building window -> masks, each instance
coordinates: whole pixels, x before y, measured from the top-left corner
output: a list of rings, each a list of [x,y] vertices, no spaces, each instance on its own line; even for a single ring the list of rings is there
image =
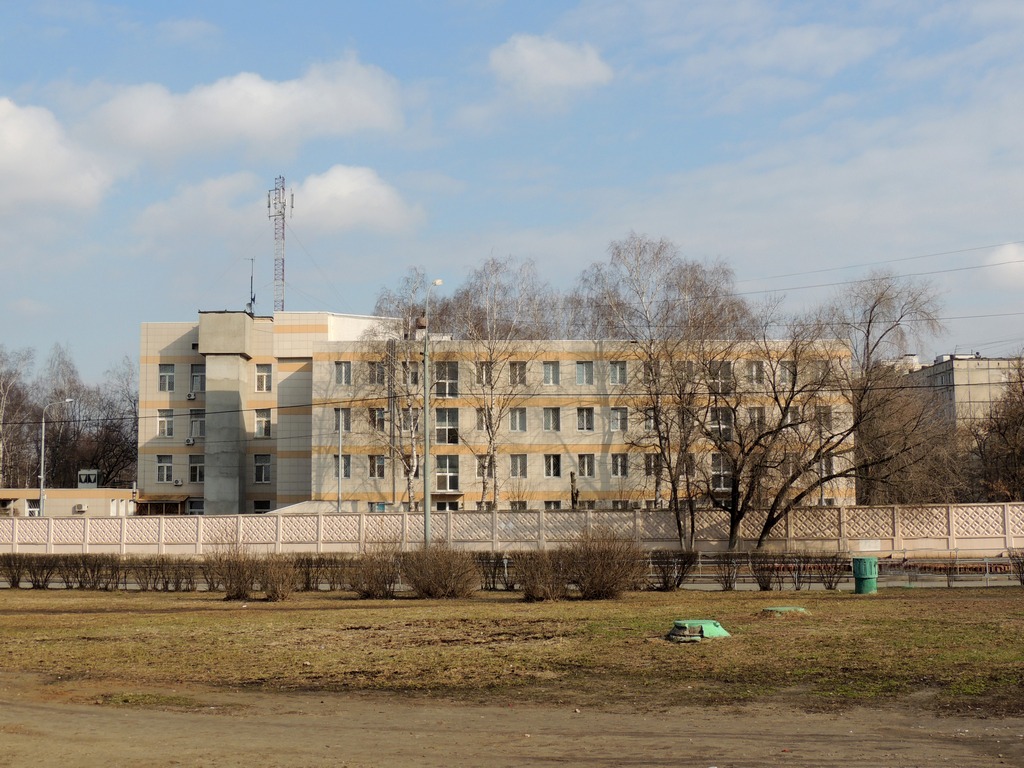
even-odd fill
[[[403,477],[409,478],[411,473],[412,477],[417,478],[420,476],[418,460],[414,462],[414,457],[410,454],[404,454],[402,458],[403,468]]]
[[[455,408],[436,408],[435,441],[438,444],[443,444],[454,445],[459,443],[459,409]]]
[[[204,515],[205,510],[204,507],[204,499],[201,498],[197,499],[189,499],[187,505],[188,515]]]
[[[174,364],[159,364],[159,391],[164,392],[174,392]]]
[[[560,363],[557,361],[543,361],[543,383],[546,385],[560,385]]]
[[[489,455],[477,457],[477,472],[476,476],[479,478],[493,478],[494,474],[494,466],[493,457]]]
[[[727,361],[710,361],[708,367],[708,381],[709,391],[713,394],[729,394],[733,392],[732,363]]]
[[[254,482],[261,484],[271,482],[271,456],[268,454],[256,454],[254,457],[254,466],[255,470],[254,477]]]
[[[272,392],[272,365],[268,364],[256,364],[256,371],[255,390],[258,392]]]
[[[561,477],[561,456],[558,454],[544,454],[544,473],[546,477]]]
[[[799,424],[801,420],[800,411],[798,407],[791,406],[783,408],[781,422],[782,426],[795,426]]]
[[[616,511],[627,510],[630,508],[629,500],[617,499],[611,501],[611,509]]]
[[[526,408],[522,407],[518,407],[509,409],[509,430],[515,432],[525,432],[527,423],[526,414]]]
[[[371,430],[381,432],[379,431],[384,431],[386,424],[385,412],[384,408],[368,408],[368,423]]]
[[[434,508],[438,511],[458,511],[459,507],[459,501],[437,501]]]
[[[203,483],[205,476],[205,456],[201,455],[189,455],[189,483]]]
[[[561,510],[561,501],[557,500],[545,500],[544,503],[544,510]]]
[[[815,423],[818,429],[822,432],[827,432],[832,430],[832,406],[815,406]]]
[[[205,409],[190,409],[189,414],[189,437],[196,439],[201,438],[205,438]]]
[[[190,389],[191,392],[205,392],[206,388],[206,381],[205,364],[191,364]]]
[[[592,385],[594,382],[593,365],[593,361],[576,361],[576,385]]]
[[[493,362],[489,361],[484,361],[476,363],[476,384],[483,386],[491,386],[493,379]]]
[[[766,423],[765,410],[764,406],[747,407],[747,420],[751,428],[756,432],[763,432]]]
[[[579,407],[577,410],[577,427],[578,431],[594,431],[594,409],[591,407]]]
[[[415,433],[419,431],[420,415],[420,409],[416,408],[406,408],[401,411],[401,430],[408,433]]]
[[[614,477],[628,477],[628,455],[624,453],[613,453],[611,456],[611,475]]]
[[[382,386],[387,385],[387,368],[385,362],[381,361],[370,361],[368,364],[368,384]]]
[[[627,370],[625,361],[613,361],[609,363],[609,383],[612,385],[625,385],[627,382]]]
[[[733,416],[732,411],[728,408],[721,407],[709,409],[709,429],[712,439],[718,442],[727,442],[732,440],[733,432]]]
[[[731,491],[733,472],[732,463],[728,455],[721,453],[713,453],[711,457],[712,468],[711,485],[714,492]]]
[[[450,491],[457,491],[459,488],[459,455],[441,455],[436,456],[436,473],[437,489],[439,492]]]
[[[510,502],[510,506],[509,507],[511,511],[527,511],[527,504],[525,500],[515,500]]]
[[[339,454],[334,454],[334,477],[339,478],[339,467],[341,474],[341,478],[346,479],[351,478],[351,455],[347,454],[342,454],[340,457],[340,464],[339,461]]]
[[[645,386],[649,386],[656,385],[660,378],[660,361],[645,361],[643,365],[643,372],[642,381]]]
[[[543,429],[546,431],[560,431],[560,408],[556,407],[545,407],[543,410]]]
[[[255,437],[260,438],[267,438],[271,437],[271,409],[256,409],[255,414]]]
[[[656,425],[656,410],[653,408],[648,408],[644,410],[644,431],[651,432],[655,431]]]
[[[510,477],[523,478],[527,477],[527,454],[510,454]]]
[[[660,476],[661,472],[661,454],[644,454],[644,464],[645,476],[652,477]]]
[[[173,437],[173,410],[169,409],[159,409],[157,420],[157,433],[159,437]]]
[[[778,386],[780,390],[790,390],[795,387],[797,379],[797,368],[796,361],[790,360],[784,360],[779,362],[778,373]]]
[[[527,382],[526,366],[526,362],[520,361],[513,361],[509,363],[509,382],[511,386],[525,386]]]
[[[595,474],[595,454],[578,454],[578,475],[582,478],[592,478]]]
[[[385,477],[385,456],[381,455],[368,455],[368,467],[369,477],[379,479]]]
[[[437,397],[446,398],[451,398],[458,397],[458,389],[459,367],[457,361],[448,361],[435,363],[434,372],[435,383],[434,392]]]
[[[269,500],[253,500],[253,514],[268,514],[272,509],[272,502]]]
[[[627,431],[628,423],[628,408],[624,407],[614,407],[610,409],[610,427],[611,431]]]
[[[577,505],[578,509],[587,510],[592,510],[596,509],[596,501],[592,499],[586,500],[580,500]]]
[[[352,382],[352,365],[350,361],[337,361],[335,364],[335,383],[339,385],[351,386]]]
[[[173,476],[172,455],[157,455],[156,460],[157,468],[157,482],[164,483],[169,483],[173,481]]]
[[[367,507],[369,513],[373,514],[378,513],[382,513],[386,512],[386,502],[376,502],[370,501]]]
[[[419,365],[415,362],[404,361],[402,364],[402,372],[403,380],[406,385],[411,387],[419,385]]]
[[[351,432],[351,408],[337,408],[335,410],[334,431]]]
[[[475,411],[476,417],[476,429],[481,430],[490,431],[490,425],[492,424],[491,413],[490,409],[481,407],[477,407]]]
[[[746,373],[748,381],[753,385],[762,386],[765,382],[765,366],[764,361],[758,360],[753,360],[746,363]]]

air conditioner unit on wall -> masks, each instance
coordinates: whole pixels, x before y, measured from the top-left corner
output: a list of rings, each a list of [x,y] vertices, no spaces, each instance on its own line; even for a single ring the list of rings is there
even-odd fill
[[[72,506],[72,511],[76,513],[82,513],[87,512],[89,508],[87,504],[83,504],[79,503]]]
[[[180,479],[176,479],[174,480],[173,481],[173,485],[176,486],[182,486],[184,482]]]
[[[187,400],[195,400],[196,398],[196,393],[194,392],[188,392],[186,396]]]
[[[191,437],[189,437],[185,439],[184,444],[187,446],[191,446],[195,444],[195,439]]]

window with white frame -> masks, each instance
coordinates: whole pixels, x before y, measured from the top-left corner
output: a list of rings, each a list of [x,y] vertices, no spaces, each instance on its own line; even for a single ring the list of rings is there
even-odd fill
[[[478,407],[475,409],[476,421],[476,430],[488,431],[492,422],[491,419],[492,413],[490,409],[482,407]]]
[[[544,500],[544,510],[560,510],[562,505],[560,500]]]
[[[627,382],[627,372],[626,361],[611,361],[609,364],[609,383],[612,385],[625,385]]]
[[[594,431],[594,409],[591,407],[579,407],[577,410],[577,431]]]
[[[476,363],[476,383],[481,386],[490,386],[493,381],[493,371],[494,365],[492,361],[481,361]]]
[[[514,500],[509,502],[509,509],[512,511],[527,511],[527,502],[524,500]]]
[[[189,483],[203,483],[205,478],[205,457],[201,454],[196,455],[189,455]]]
[[[169,409],[159,409],[157,417],[157,435],[160,437],[173,437],[173,410]]]
[[[527,454],[510,454],[510,477],[523,478],[527,477]]]
[[[643,372],[642,381],[645,386],[655,385],[659,382],[660,378],[661,365],[660,361],[645,361],[643,365]]]
[[[711,454],[711,467],[712,471],[711,480],[711,486],[713,491],[718,492],[731,491],[733,474],[733,464],[728,454],[718,453]]]
[[[801,423],[801,419],[800,411],[799,407],[793,406],[783,407],[781,423],[784,426],[794,427]]]
[[[400,422],[402,431],[410,434],[417,433],[419,430],[421,409],[417,408],[405,408],[400,411]]]
[[[509,409],[509,430],[515,432],[525,432],[527,428],[527,412],[525,407],[517,407]]]
[[[779,362],[777,380],[778,388],[783,391],[790,390],[795,387],[797,379],[797,365],[795,360],[783,360]]]
[[[527,382],[527,369],[526,362],[522,361],[511,361],[509,364],[509,384],[512,386],[525,386]]]
[[[387,384],[387,367],[385,361],[370,361],[368,364],[368,382],[370,385],[383,386]]]
[[[661,460],[661,455],[656,453],[648,453],[644,455],[644,466],[645,476],[650,477],[656,477],[661,475],[661,469],[662,465]]]
[[[372,514],[379,513],[383,513],[387,511],[387,507],[386,502],[378,501],[368,501],[367,506],[368,512]]]
[[[435,457],[436,461],[436,480],[438,492],[455,491],[459,490],[459,455],[452,455],[440,454]]]
[[[546,385],[560,385],[560,365],[559,361],[544,361],[542,365],[543,369],[543,383]]]
[[[762,406],[755,406],[746,408],[747,421],[751,428],[756,432],[761,432],[765,429],[766,419],[765,408]]]
[[[560,407],[544,407],[543,412],[543,429],[546,431],[560,431]]]
[[[590,385],[594,384],[593,361],[576,361],[576,385]]]
[[[385,408],[368,408],[368,423],[371,430],[382,432],[386,426]]]
[[[254,482],[261,484],[271,482],[271,458],[270,454],[254,454]]]
[[[339,478],[339,470],[343,479],[347,479],[351,477],[351,455],[347,454],[342,454],[339,458],[339,454],[334,454],[334,477]]]
[[[624,453],[613,453],[611,456],[611,473],[612,477],[628,477],[628,455]]]
[[[408,478],[411,473],[414,478],[420,478],[420,463],[410,454],[404,454],[402,460],[403,477]]]
[[[765,364],[763,360],[750,360],[746,362],[746,377],[750,384],[756,387],[762,386],[765,382],[766,378],[765,373]]]
[[[173,468],[171,455],[156,455],[157,482],[162,483],[169,483],[173,481]]]
[[[646,408],[644,411],[644,429],[648,432],[654,432],[656,425],[656,410],[653,408]]]
[[[164,392],[174,392],[174,364],[159,364],[159,391]]]
[[[352,365],[351,361],[335,361],[335,383],[344,386],[352,386]]]
[[[544,473],[546,477],[561,477],[561,456],[558,454],[544,454]]]
[[[435,431],[435,442],[440,445],[456,445],[459,441],[459,408],[436,408]]]
[[[371,478],[380,479],[385,477],[385,466],[386,468],[385,456],[381,455],[368,455],[368,476]]]
[[[595,476],[595,455],[590,453],[585,454],[578,454],[578,460],[577,464],[579,477],[584,478],[591,478]]]
[[[627,431],[628,427],[628,407],[612,407],[610,410],[610,427],[611,431]]]
[[[708,383],[709,391],[713,394],[729,394],[734,391],[732,371],[732,363],[728,361],[710,361],[708,364]]]
[[[577,509],[588,510],[592,510],[596,509],[596,500],[592,499],[588,499],[586,500],[579,500],[577,504]]]
[[[205,438],[205,409],[190,409],[189,414],[189,438],[198,439]]]
[[[338,431],[345,432],[351,432],[351,408],[335,408],[334,430],[336,434]]]
[[[260,438],[267,438],[271,437],[271,409],[256,409],[255,414],[255,437]]]
[[[485,456],[477,456],[477,469],[476,476],[479,478],[493,478],[494,474],[494,466],[493,457],[489,455]]]
[[[818,429],[823,433],[831,431],[833,422],[832,417],[832,406],[815,406],[815,423]]]
[[[190,371],[190,391],[198,393],[206,392],[206,377],[205,364],[192,364]]]
[[[457,361],[443,361],[434,364],[434,394],[440,398],[451,398],[458,397],[459,366]]]
[[[272,364],[256,364],[256,375],[255,388],[257,392],[272,392]]]
[[[204,515],[205,513],[204,498],[199,498],[197,499],[189,499],[187,504],[188,514],[189,516],[198,515]]]
[[[617,511],[626,510],[630,508],[629,500],[620,499],[616,499],[611,501],[611,509]]]
[[[420,382],[419,375],[419,364],[415,362],[404,361],[402,364],[402,374],[403,380],[406,385],[411,387],[418,386]]]
[[[709,420],[708,427],[712,438],[718,442],[727,442],[732,440],[733,436],[733,414],[730,408],[725,407],[709,408]]]

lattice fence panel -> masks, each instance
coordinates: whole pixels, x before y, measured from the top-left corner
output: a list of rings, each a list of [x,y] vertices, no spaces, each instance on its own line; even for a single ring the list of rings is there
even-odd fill
[[[993,537],[1005,535],[1004,510],[1002,506],[986,505],[965,505],[953,509],[955,535],[959,537]]]
[[[585,529],[585,515],[577,512],[567,511],[545,511],[545,533],[547,541],[570,541],[578,539],[583,533]]]
[[[121,528],[121,522],[123,518],[92,518],[89,523],[89,544],[114,544],[120,542]]]
[[[602,528],[608,530],[616,536],[633,539],[635,535],[636,516],[633,512],[615,511],[594,511],[591,517],[592,528]]]
[[[267,544],[276,542],[276,516],[268,517],[260,516],[256,517],[244,516],[241,521],[241,534],[242,542],[248,544]]]
[[[323,520],[323,535],[324,541],[333,543],[344,542],[354,543],[359,541],[359,517],[354,515],[327,516]],[[315,520],[312,531],[315,538]]]
[[[729,523],[728,514],[721,510],[701,510],[696,513],[695,532],[697,540],[728,540],[729,534]]]
[[[10,519],[0,519],[0,544],[13,544],[13,539],[14,521]]]
[[[184,517],[180,518],[164,518],[164,542],[167,544],[195,544],[198,539],[198,527],[199,525],[197,517]]]
[[[452,524],[452,541],[492,541],[492,513],[472,512],[457,512],[451,514]]]
[[[893,515],[891,508],[851,508],[846,510],[845,528],[847,537],[853,539],[869,539],[890,538],[894,536]]]
[[[669,540],[678,541],[678,532],[676,523],[673,513],[663,510],[645,510],[642,514],[640,520],[642,540],[659,541]]]
[[[539,539],[540,525],[540,514],[536,512],[498,512],[497,525],[498,538],[502,541],[527,541],[532,542]]]
[[[53,522],[53,540],[55,544],[80,544],[84,541],[85,535],[85,519],[72,519],[56,518]]]
[[[365,540],[367,545],[371,546],[375,543],[393,543],[401,541],[402,533],[402,515],[369,515],[364,518],[365,522]],[[419,534],[422,538],[422,526]]]
[[[291,544],[298,543],[315,543],[317,539],[317,517],[306,515],[287,515],[282,517],[282,542]],[[337,541],[337,538],[332,538],[329,532],[329,528],[332,522],[338,519],[345,519],[335,516],[327,516],[323,517],[324,525],[324,540]]]
[[[237,533],[236,518],[232,517],[205,517],[203,525],[203,544],[233,544],[237,543]]]
[[[126,543],[132,545],[154,545],[158,542],[159,532],[159,519],[145,517],[143,518],[130,518],[126,520]]]
[[[813,509],[803,508],[795,510],[790,513],[790,522],[793,539],[838,539],[840,535],[839,526],[839,512],[837,508],[822,507]]]
[[[940,538],[949,536],[948,513],[945,507],[900,507],[899,515],[901,535],[906,538]]]
[[[1011,522],[1011,533],[1015,536],[1024,536],[1024,505],[1009,505],[1010,518]]]

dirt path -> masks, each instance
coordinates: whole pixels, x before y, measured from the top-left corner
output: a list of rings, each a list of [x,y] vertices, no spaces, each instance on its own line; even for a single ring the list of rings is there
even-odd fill
[[[939,718],[918,712],[891,708],[824,714],[761,706],[717,709],[677,708],[658,713],[578,711],[572,706],[475,706],[395,697],[185,689],[135,695],[131,706],[112,705],[133,690],[129,684],[45,684],[30,675],[0,676],[0,766],[58,766],[62,768],[180,766],[224,767],[417,766],[706,766],[750,768],[760,766],[1024,766],[1024,719]]]

